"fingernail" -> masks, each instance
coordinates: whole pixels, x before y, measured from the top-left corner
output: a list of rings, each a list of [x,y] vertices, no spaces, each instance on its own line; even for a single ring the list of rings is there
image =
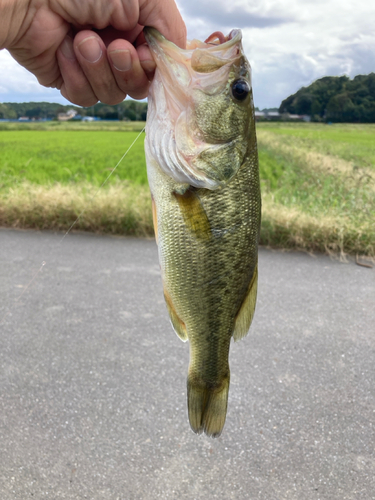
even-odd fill
[[[129,50],[117,50],[109,52],[109,56],[110,58],[114,67],[119,71],[129,71],[131,68],[132,64],[130,52]]]
[[[148,72],[152,72],[155,70],[156,66],[155,62],[152,60],[143,60],[145,61],[140,61],[140,63],[144,71]]]
[[[92,36],[83,40],[78,46],[78,48],[81,54],[88,62],[93,63],[98,62],[101,57],[103,52],[99,43],[96,37]]]
[[[66,36],[60,46],[60,50],[65,57],[66,58],[70,60],[76,60],[76,58],[73,47],[73,41],[71,37],[67,36]]]

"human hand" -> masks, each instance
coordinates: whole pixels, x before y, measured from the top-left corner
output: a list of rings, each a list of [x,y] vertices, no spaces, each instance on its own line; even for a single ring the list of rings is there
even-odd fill
[[[142,33],[144,26],[152,26],[180,47],[184,47],[186,42],[186,28],[174,0],[0,0],[0,48],[6,48],[19,63],[34,74],[42,86],[58,88],[65,98],[75,104],[87,107],[100,101],[110,105],[119,103],[128,95],[136,99],[147,97],[149,84],[155,68],[155,64]]]

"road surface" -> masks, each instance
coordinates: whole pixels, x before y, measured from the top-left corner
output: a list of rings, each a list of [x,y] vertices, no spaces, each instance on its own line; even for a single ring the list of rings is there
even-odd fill
[[[328,257],[260,249],[259,298],[253,327],[246,339],[231,346],[231,383],[227,420],[222,436],[216,440],[194,434],[189,428],[186,406],[186,382],[188,347],[172,332],[163,299],[156,247],[154,240],[72,234],[63,239],[60,233],[4,230],[0,230],[0,492],[1,500],[52,499],[129,500],[162,499],[361,500],[375,499],[375,269],[361,268],[352,261],[343,263]]]

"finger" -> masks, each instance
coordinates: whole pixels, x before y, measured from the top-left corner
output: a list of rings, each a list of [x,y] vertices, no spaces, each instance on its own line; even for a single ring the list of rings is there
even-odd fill
[[[149,1],[144,1],[140,3],[139,23],[144,26],[151,26],[155,28],[169,40],[182,48],[186,48],[186,37],[187,33],[185,24],[174,0],[161,0],[157,2]]]
[[[150,50],[147,44],[145,42],[144,44],[137,46],[137,51],[139,60],[143,70],[144,70],[149,80],[151,81],[153,77],[156,68],[156,64],[154,60]]]
[[[74,50],[78,61],[86,77],[89,82],[94,93],[98,100],[109,105],[117,104],[123,101],[126,97],[126,93],[118,85],[107,56],[107,50],[103,41],[95,32],[86,30],[80,32],[75,36],[74,43]]]
[[[94,105],[98,100],[92,88],[76,58],[73,46],[73,39],[69,36],[66,37],[60,46],[57,51],[57,59],[62,77],[62,82],[60,86],[60,91],[63,96],[71,102],[81,106],[88,107]]]
[[[150,80],[149,76],[146,72],[150,73],[148,63],[153,67],[150,68],[151,74],[155,67],[155,64],[151,58],[151,53],[149,60],[142,61],[146,71],[142,67],[137,51],[131,43],[125,40],[119,39],[112,42],[107,49],[108,57],[111,63],[113,74],[117,82],[118,87],[125,93],[136,99],[141,99],[147,96]]]

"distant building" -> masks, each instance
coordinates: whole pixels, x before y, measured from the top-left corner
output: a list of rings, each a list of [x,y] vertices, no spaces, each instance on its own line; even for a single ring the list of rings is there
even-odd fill
[[[77,114],[77,111],[72,109],[71,109],[64,113],[58,113],[57,119],[60,121],[67,121],[75,118]]]
[[[276,111],[269,111],[265,109],[264,111],[255,111],[255,117],[256,121],[273,120],[277,120],[281,119],[281,115]]]
[[[281,116],[279,112],[275,111],[271,111],[267,113],[267,118],[273,120],[277,120],[281,118]]]
[[[312,118],[308,115],[300,115],[296,114],[282,113],[282,114],[277,111],[270,111],[264,110],[266,111],[255,111],[255,117],[256,121],[265,121],[263,120],[272,121],[301,121],[310,122]]]
[[[256,120],[260,119],[264,119],[265,117],[265,113],[262,111],[255,111],[255,118]]]

